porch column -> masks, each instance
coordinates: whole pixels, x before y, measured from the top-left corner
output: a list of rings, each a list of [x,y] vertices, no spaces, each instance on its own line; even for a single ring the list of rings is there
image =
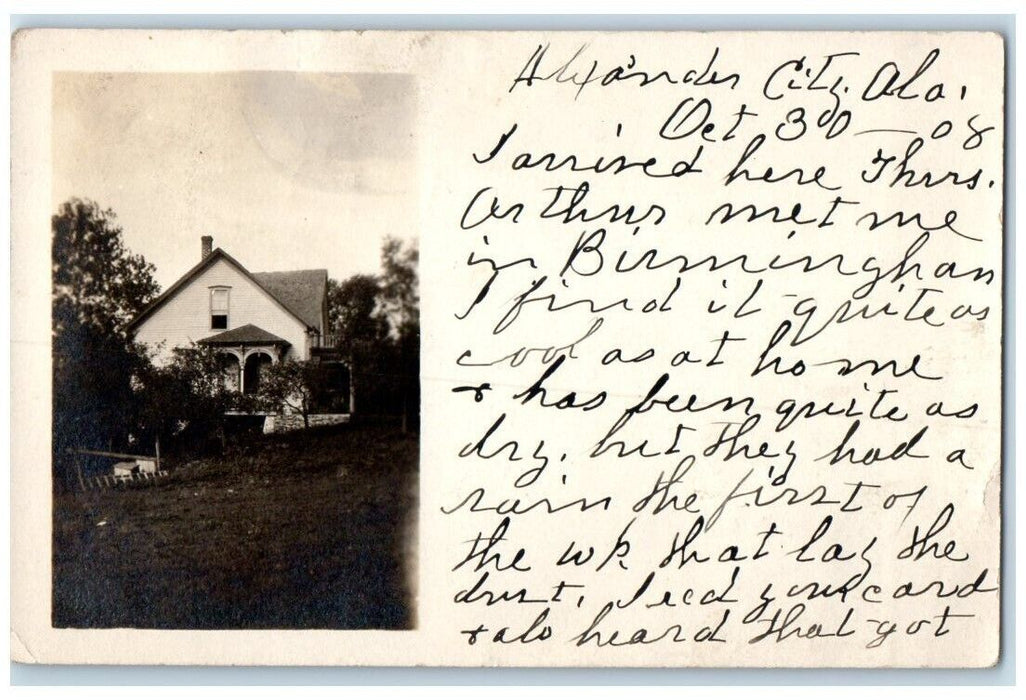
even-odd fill
[[[245,394],[245,363],[246,355],[244,347],[240,347],[238,356],[239,358],[239,378],[238,385],[240,394]]]

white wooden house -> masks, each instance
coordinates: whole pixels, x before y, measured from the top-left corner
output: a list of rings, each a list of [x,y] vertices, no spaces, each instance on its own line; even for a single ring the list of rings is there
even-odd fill
[[[225,356],[225,377],[230,386],[244,393],[254,393],[258,388],[262,371],[268,364],[288,359],[307,360],[330,349],[327,331],[327,271],[322,269],[253,273],[220,248],[212,249],[212,236],[201,238],[201,260],[173,284],[134,320],[130,327],[136,339],[153,350],[157,363],[168,361],[174,348],[202,345],[218,348]]]

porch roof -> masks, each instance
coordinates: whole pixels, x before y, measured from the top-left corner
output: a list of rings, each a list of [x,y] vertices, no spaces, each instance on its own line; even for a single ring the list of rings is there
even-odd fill
[[[213,345],[251,346],[256,345],[276,345],[284,347],[291,345],[286,340],[252,324],[247,324],[238,328],[230,330],[199,340],[198,344]]]

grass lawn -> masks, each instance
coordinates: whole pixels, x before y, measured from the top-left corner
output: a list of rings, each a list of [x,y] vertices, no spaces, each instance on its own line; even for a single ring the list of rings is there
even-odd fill
[[[156,485],[54,496],[53,621],[55,627],[97,628],[274,629],[401,629],[413,626],[409,584],[414,554],[418,452],[418,437],[390,427],[340,426],[281,435],[261,436],[225,455],[184,466]]]

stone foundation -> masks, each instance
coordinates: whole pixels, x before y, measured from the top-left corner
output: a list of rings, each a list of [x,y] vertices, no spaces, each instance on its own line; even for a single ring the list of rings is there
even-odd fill
[[[304,429],[306,425],[302,415],[296,414],[283,414],[279,415],[269,415],[265,417],[263,429],[264,434],[285,432]],[[310,414],[308,418],[309,427],[315,427],[348,423],[350,419],[350,414]]]

